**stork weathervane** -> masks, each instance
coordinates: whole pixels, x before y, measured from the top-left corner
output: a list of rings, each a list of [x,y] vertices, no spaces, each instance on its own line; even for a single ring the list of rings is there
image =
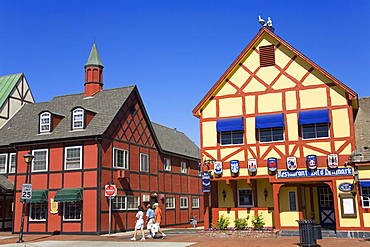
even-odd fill
[[[266,23],[264,19],[263,20],[259,14],[258,19],[259,17],[259,23],[271,31],[274,32],[274,29],[272,25],[272,21],[270,17],[268,17],[268,21]]]

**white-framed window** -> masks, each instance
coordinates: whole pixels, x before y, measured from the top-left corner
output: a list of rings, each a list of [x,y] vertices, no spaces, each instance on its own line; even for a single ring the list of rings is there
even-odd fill
[[[192,208],[199,208],[199,198],[197,197],[193,197],[192,200]]]
[[[362,205],[363,208],[370,208],[370,187],[364,186],[359,187],[361,188]]]
[[[115,168],[119,168],[128,169],[128,159],[129,151],[127,150],[117,148],[113,148],[113,167]]]
[[[180,197],[180,208],[188,208],[188,198],[186,197]]]
[[[46,149],[41,149],[39,150],[33,150],[32,153],[34,157],[33,161],[32,162],[32,170],[33,172],[42,171],[47,171],[48,167],[48,150]]]
[[[126,196],[115,196],[113,200],[113,209],[116,210],[126,210]]]
[[[140,153],[140,171],[150,172],[149,171],[149,155],[144,153]]]
[[[262,142],[275,142],[284,141],[284,128],[282,127],[271,127],[269,128],[263,128],[259,129],[259,141]]]
[[[46,202],[42,202],[44,203],[30,203],[30,207],[29,218],[30,221],[46,221],[47,211],[48,207]]]
[[[303,124],[301,125],[302,129],[302,138],[305,139],[312,139],[327,138],[330,136],[329,133],[329,123],[314,123],[312,124]]]
[[[167,158],[164,158],[164,170],[169,171],[171,171],[171,159]]]
[[[140,200],[139,196],[127,196],[127,209],[130,210],[137,210],[139,205],[140,205]]]
[[[79,221],[81,220],[82,208],[82,201],[77,201],[75,202],[64,202],[63,209],[64,214],[63,215],[63,220],[68,221]]]
[[[78,108],[74,110],[73,109],[72,124],[72,129],[83,129],[84,127],[84,110],[82,108]]]
[[[175,207],[175,197],[166,197],[165,199],[166,209],[174,209]]]
[[[66,170],[73,169],[81,169],[82,167],[82,147],[80,146],[74,146],[72,147],[65,147],[65,168]]]
[[[51,114],[49,112],[45,112],[40,115],[40,132],[50,132],[51,130]]]
[[[252,189],[248,188],[239,188],[238,191],[238,206],[241,207],[252,207],[254,206],[253,197]]]
[[[12,153],[10,154],[9,169],[9,173],[15,173],[16,167],[16,153]]]
[[[181,163],[181,173],[187,173],[187,163],[185,161],[181,161],[180,165]]]
[[[7,154],[0,154],[0,173],[6,173],[7,163]]]
[[[220,134],[220,141],[221,145],[240,145],[244,143],[244,131],[240,130],[236,130],[232,131],[227,131],[219,132]]]

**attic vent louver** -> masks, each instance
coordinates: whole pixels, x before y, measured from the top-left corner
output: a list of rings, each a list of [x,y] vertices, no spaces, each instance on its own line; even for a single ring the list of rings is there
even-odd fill
[[[270,45],[268,46],[263,46],[259,47],[260,61],[260,66],[263,67],[271,66],[275,65],[275,58],[274,49],[274,45]]]

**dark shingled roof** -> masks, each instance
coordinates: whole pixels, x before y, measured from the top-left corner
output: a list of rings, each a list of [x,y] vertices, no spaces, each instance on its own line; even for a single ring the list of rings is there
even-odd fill
[[[163,150],[173,153],[175,153],[194,158],[199,159],[200,153],[198,146],[193,142],[182,132],[152,122],[152,125],[157,137],[160,144]]]
[[[39,142],[60,139],[80,138],[103,135],[108,128],[118,112],[131,93],[136,92],[140,96],[136,86],[128,86],[119,88],[103,90],[91,97],[87,97],[82,93],[55,97],[49,102],[36,103],[24,105],[0,130],[0,146],[6,146],[10,144],[21,143]],[[162,150],[165,151],[198,159],[199,157],[199,149],[184,133],[153,123],[152,124],[156,137]],[[77,130],[71,131],[71,110],[77,107],[81,107],[96,114],[84,130]],[[39,114],[44,111],[49,111],[54,114],[64,117],[51,133],[39,133]]]

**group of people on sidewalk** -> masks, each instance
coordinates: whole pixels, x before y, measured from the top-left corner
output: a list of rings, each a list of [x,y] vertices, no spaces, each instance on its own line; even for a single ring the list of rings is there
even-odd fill
[[[147,206],[147,211],[146,215],[147,221],[147,228],[149,231],[147,238],[158,238],[157,233],[161,233],[161,237],[163,240],[166,236],[162,231],[160,228],[160,224],[162,219],[162,212],[160,208],[159,207],[158,203],[153,203],[154,211],[149,203]],[[134,235],[131,239],[132,241],[136,241],[137,231],[140,230],[143,237],[139,240],[141,241],[145,241],[144,226],[144,217],[143,208],[142,206],[138,206],[138,211],[136,215],[136,221],[135,226]]]

